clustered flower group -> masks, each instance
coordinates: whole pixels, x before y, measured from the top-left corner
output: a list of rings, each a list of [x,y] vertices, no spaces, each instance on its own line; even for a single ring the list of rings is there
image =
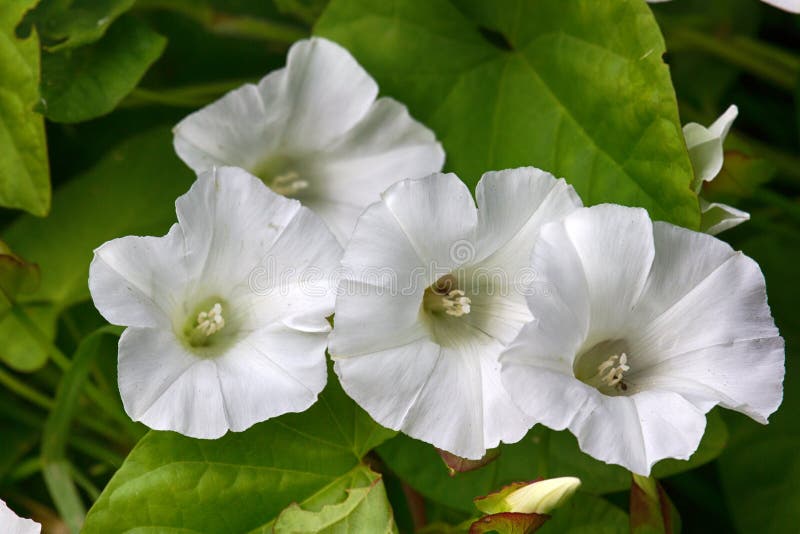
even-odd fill
[[[454,174],[440,174],[445,155],[434,135],[394,99],[377,97],[377,85],[344,48],[316,37],[293,45],[286,66],[185,118],[175,129],[175,151],[199,176],[189,191],[176,200],[177,222],[164,237],[122,237],[97,248],[88,280],[96,307],[110,323],[127,326],[119,342],[119,387],[127,414],[150,427],[210,439],[313,404],[327,382],[326,347],[344,390],[379,423],[467,459],[480,459],[489,448],[521,439],[534,424],[573,431],[585,452],[643,475],[662,457],[687,458],[696,450],[705,428],[705,413],[718,404],[765,422],[781,403],[785,351],[767,304],[764,280],[757,263],[712,236],[651,220],[645,210],[608,204],[585,208],[569,183],[532,167],[486,172],[474,193]],[[722,141],[736,112],[735,107],[709,128],[687,124],[685,134],[700,185],[716,176],[722,164]],[[748,215],[726,206],[704,203],[703,211],[716,218],[704,228],[714,233],[746,219]]]

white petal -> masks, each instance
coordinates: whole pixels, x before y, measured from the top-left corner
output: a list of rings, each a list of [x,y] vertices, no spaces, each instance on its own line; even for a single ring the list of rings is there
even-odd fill
[[[216,367],[212,359],[199,357],[186,349],[171,332],[158,329],[129,328],[124,331],[119,343],[119,356],[118,379],[121,397],[126,411],[131,418],[157,430],[172,430],[191,437],[209,439],[215,439],[225,434],[229,428]]]
[[[363,118],[377,96],[377,84],[344,48],[326,39],[313,38],[295,43],[289,51],[286,68],[270,73],[256,86],[249,84],[231,92],[218,101],[187,117],[176,126],[174,143],[177,154],[198,173],[217,165],[232,165],[245,168],[253,172],[279,149],[283,151],[308,151],[324,147]]]
[[[441,270],[445,273],[458,266],[468,264],[475,260],[476,256],[475,230],[477,222],[477,211],[468,188],[454,173],[434,174],[427,177],[413,180],[405,180],[394,185],[382,194],[382,200],[395,218],[423,264],[433,270]]]
[[[397,219],[382,201],[369,207],[360,218],[342,259],[341,279],[336,300],[335,328],[329,339],[329,346],[332,356],[343,357],[383,350],[407,344],[428,334],[419,321],[423,291],[433,282],[426,266]]]
[[[0,525],[4,534],[39,534],[41,531],[41,525],[30,519],[22,518],[18,516],[8,507],[4,501],[0,500]]]
[[[177,216],[185,236],[186,262],[193,266],[199,266],[200,273],[199,277],[208,293],[223,293],[233,286],[247,287],[249,277],[254,268],[264,263],[266,253],[302,209],[299,202],[273,193],[259,180],[242,169],[230,167],[220,167],[201,174],[188,192],[176,200]]]
[[[671,390],[683,393],[707,410],[716,402],[742,412],[763,423],[781,402],[784,371],[783,343],[774,324],[767,302],[764,278],[755,262],[717,239],[659,222],[654,228],[658,252],[649,284],[640,306],[633,315],[640,321],[631,328],[630,346],[637,360],[635,372],[630,375],[630,381],[640,387],[658,387],[669,384]]]
[[[712,181],[721,170],[724,158],[723,142],[733,122],[738,114],[738,108],[733,104],[708,128],[696,123],[689,123],[684,126],[683,131],[695,175],[695,179],[693,183],[693,189],[698,192],[704,181]]]
[[[568,428],[580,413],[592,411],[599,403],[595,390],[574,378],[569,370],[565,372],[559,369],[558,361],[531,360],[524,346],[516,344],[501,356],[502,365],[501,378],[503,384],[512,400],[532,422],[539,423],[556,430],[562,430]]]
[[[706,422],[704,412],[678,394],[666,391],[644,391],[631,396],[609,397],[595,391],[595,400],[599,401],[591,411],[582,411],[570,425],[570,431],[577,437],[581,450],[594,457],[608,463],[618,464],[637,474],[648,475],[653,465],[660,460],[666,458],[689,459],[696,450],[704,433]]]
[[[109,322],[119,325],[146,327],[155,326],[169,327],[174,312],[181,307],[186,288],[191,282],[192,277],[184,256],[184,237],[180,227],[176,223],[165,237],[145,237],[129,236],[109,241],[96,249],[90,266],[89,287],[96,308]]]
[[[647,278],[654,256],[652,225],[646,211],[638,208],[630,208],[614,205],[601,205],[590,208],[582,208],[567,216],[562,223],[582,265],[588,292],[591,297],[589,310],[591,329],[586,344],[590,346],[603,340],[612,339],[622,331],[629,320],[631,311],[638,300]]]
[[[762,0],[766,3],[792,13],[800,13],[800,0]]]
[[[717,235],[723,231],[734,227],[750,219],[749,213],[737,209],[731,206],[719,203],[710,203],[699,197],[701,209],[701,231],[711,235]]]
[[[337,273],[342,252],[341,248],[322,220],[308,209],[303,207],[282,227],[276,240],[271,245],[259,245],[261,260],[256,268],[250,271],[247,285],[238,288],[231,298],[237,308],[233,312],[239,315],[241,328],[246,331],[252,331],[275,322],[290,323],[300,330],[327,331],[329,325],[325,318],[333,313],[338,280]],[[269,193],[284,203],[288,201],[282,197]]]
[[[568,428],[577,437],[581,450],[602,461],[621,465],[634,472],[647,475],[654,463],[664,458],[688,459],[696,449],[703,434],[705,426],[704,412],[678,394],[666,391],[645,391],[632,396],[607,396],[567,374],[538,366],[539,362],[526,359],[521,346],[503,356],[502,379],[514,402],[534,421],[556,430]]]
[[[484,346],[482,351],[455,350],[441,347],[427,340],[420,340],[411,344],[381,352],[336,361],[336,371],[346,392],[358,402],[373,418],[384,426],[402,431],[411,436],[465,458],[480,459],[488,449],[497,446],[500,441],[510,442],[519,441],[530,426],[524,416],[510,401],[500,385],[496,358],[491,355],[498,347]]]
[[[542,226],[550,222],[558,221],[582,205],[577,193],[562,179],[557,181],[550,173],[531,167],[484,173],[476,188],[476,197],[479,210],[478,237],[478,248],[483,254],[492,256],[482,261],[508,269],[516,269],[528,265],[532,246]]]
[[[411,117],[405,106],[389,98],[382,98],[376,101],[362,121],[314,158],[313,167],[310,171],[315,185],[314,195],[307,199],[307,205],[320,214],[334,231],[341,242],[346,242],[352,232],[357,218],[364,207],[380,199],[380,193],[401,179],[422,177],[441,170],[444,160],[444,152],[432,131]]]
[[[254,424],[285,413],[303,411],[316,402],[318,394],[325,386],[327,373],[325,359],[326,332],[316,333],[300,332],[282,325],[274,325],[251,334],[214,361],[217,368],[228,424],[232,431],[243,431]]]

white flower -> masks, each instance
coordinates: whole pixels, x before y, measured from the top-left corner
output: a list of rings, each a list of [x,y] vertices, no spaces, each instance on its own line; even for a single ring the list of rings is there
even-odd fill
[[[535,318],[501,358],[503,381],[515,403],[537,422],[558,430],[569,428],[585,452],[605,462],[618,464],[646,476],[655,462],[668,457],[687,459],[696,450],[705,428],[705,413],[717,404],[733,409],[764,423],[781,402],[785,347],[770,315],[762,272],[754,261],[715,238],[661,222],[651,223],[645,210],[612,205],[603,205],[576,211],[562,221],[544,226],[533,250],[532,265],[540,277],[527,300]]]
[[[344,390],[380,424],[403,432],[464,458],[477,459],[501,441],[512,442],[522,438],[531,425],[512,404],[500,382],[498,355],[531,317],[523,296],[533,274],[527,266],[531,247],[541,225],[559,219],[581,205],[575,191],[563,181],[533,167],[486,173],[476,188],[477,210],[467,187],[454,174],[435,174],[423,179],[403,181],[393,186],[361,216],[343,257],[344,277],[337,294],[335,324],[328,345]]]
[[[30,519],[20,518],[8,507],[4,501],[0,500],[0,527],[3,527],[0,530],[3,534],[39,534],[41,531],[41,525]]]
[[[795,13],[800,13],[800,0],[762,0],[763,2],[788,12]],[[646,0],[650,3],[659,3],[668,1],[670,0]]]
[[[400,179],[421,177],[441,169],[445,154],[430,130],[410,117],[405,106],[388,97],[377,99],[378,85],[344,48],[326,39],[313,38],[295,43],[289,51],[286,67],[268,74],[257,85],[247,84],[184,119],[175,128],[174,147],[181,159],[198,173],[219,164],[241,167],[259,177],[276,192],[298,199],[324,219],[341,243],[346,242],[358,217],[366,206],[378,200],[381,192]]]
[[[732,105],[708,128],[696,123],[687,123],[683,129],[684,135],[695,175],[692,189],[699,194],[702,188],[703,183],[712,181],[722,169],[724,158],[723,144],[729,130],[738,113],[738,108]],[[701,212],[701,231],[714,235],[740,224],[750,219],[750,215],[745,212],[721,203],[710,203],[699,197]]]
[[[223,167],[201,175],[188,192],[176,200],[177,222],[164,237],[125,237],[109,241],[97,249],[90,270],[89,285],[96,308],[110,323],[127,326],[119,342],[119,387],[124,406],[131,418],[158,430],[173,430],[196,438],[217,438],[229,430],[242,431],[253,424],[284,413],[301,411],[313,404],[326,382],[325,345],[335,294],[328,275],[337,267],[342,249],[320,219],[297,202],[271,192],[262,182],[240,169]]]

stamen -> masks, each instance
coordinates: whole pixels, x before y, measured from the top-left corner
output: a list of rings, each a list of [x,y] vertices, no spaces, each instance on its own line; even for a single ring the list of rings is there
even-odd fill
[[[467,296],[466,298],[464,291],[456,289],[449,292],[446,296],[442,296],[442,304],[446,314],[457,317],[469,314],[471,301]]]
[[[291,171],[277,176],[272,179],[270,183],[270,188],[277,193],[286,196],[291,196],[308,187],[309,183],[305,180],[299,179],[299,174],[295,171]]]
[[[615,387],[619,386],[625,389],[623,380],[625,372],[629,371],[630,367],[627,363],[627,356],[624,352],[619,355],[613,355],[603,362],[597,367],[598,373],[602,382],[611,387]]]
[[[225,326],[225,322],[222,313],[222,307],[220,303],[215,303],[209,311],[204,311],[199,313],[196,322],[195,331],[206,337],[213,335]]]

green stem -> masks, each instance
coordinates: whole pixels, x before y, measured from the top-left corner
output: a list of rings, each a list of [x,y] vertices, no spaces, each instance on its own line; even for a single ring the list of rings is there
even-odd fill
[[[794,91],[800,78],[800,59],[782,49],[742,36],[715,36],[706,34],[687,27],[662,21],[662,25],[666,34],[669,50],[699,50],[734,65],[783,89]]]
[[[78,451],[93,459],[111,466],[115,469],[118,469],[124,461],[124,457],[115,452],[107,444],[99,445],[93,441],[76,435],[70,437],[68,444],[77,451]]]
[[[54,363],[64,372],[71,367],[71,361],[50,339],[27,314],[21,305],[17,303],[11,303],[11,312],[23,326],[44,352],[49,354]],[[92,383],[86,383],[85,388],[86,395],[94,402],[108,415],[117,421],[127,430],[131,431],[131,422],[125,414],[121,412],[117,404],[111,396],[99,390]],[[135,440],[141,437],[139,432],[130,433]]]
[[[174,12],[191,19],[203,26],[209,32],[219,35],[265,41],[281,45],[289,45],[308,36],[308,31],[304,28],[298,26],[250,16],[231,14],[217,11],[211,6],[199,6],[191,2],[176,2],[172,0],[137,0],[136,8],[142,10],[157,10]]]
[[[18,482],[26,479],[41,471],[42,467],[41,459],[37,456],[28,458],[20,462],[9,474],[9,482]]]
[[[70,463],[69,468],[70,474],[77,486],[84,490],[84,491],[90,498],[92,502],[96,501],[100,495],[100,491],[94,483],[90,479],[77,469],[74,465]]]
[[[0,384],[4,385],[9,390],[28,401],[46,410],[50,410],[54,406],[54,401],[45,395],[37,391],[23,382],[19,380],[13,375],[7,372],[3,369],[0,369]]]
[[[120,107],[138,107],[150,105],[161,105],[173,107],[190,108],[201,107],[218,98],[225,93],[253,80],[249,79],[241,79],[237,80],[231,80],[164,89],[150,89],[138,88],[133,90],[120,105]]]

